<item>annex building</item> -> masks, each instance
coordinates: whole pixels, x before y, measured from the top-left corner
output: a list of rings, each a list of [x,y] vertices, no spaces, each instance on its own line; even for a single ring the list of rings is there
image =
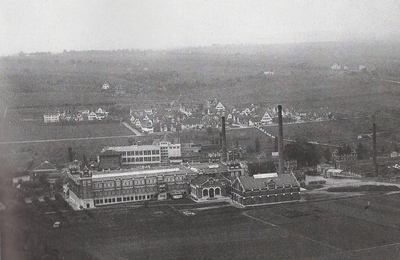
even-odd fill
[[[149,167],[132,169],[109,171],[92,171],[85,167],[82,171],[75,167],[71,167],[67,173],[69,190],[69,199],[79,208],[91,208],[104,205],[142,201],[153,199],[166,199],[168,194],[177,193],[188,194],[189,184],[192,178],[196,178],[197,174],[190,171],[183,167]]]
[[[232,202],[238,204],[243,207],[255,206],[287,202],[294,201],[298,201],[300,198],[300,186],[295,177],[291,174],[287,173],[288,174],[266,173],[268,174],[256,174],[252,176],[239,176],[232,182],[231,193]]]

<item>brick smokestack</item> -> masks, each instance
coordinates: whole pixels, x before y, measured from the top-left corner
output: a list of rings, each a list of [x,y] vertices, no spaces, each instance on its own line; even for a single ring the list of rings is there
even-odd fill
[[[284,164],[283,145],[283,127],[282,110],[282,106],[280,105],[278,105],[278,128],[279,126],[278,133],[278,144],[279,162],[279,174],[283,174],[284,172]]]
[[[227,144],[226,137],[225,120],[225,116],[222,116],[222,147],[222,161],[225,162],[227,161]]]
[[[373,138],[373,174],[374,176],[378,176],[378,172],[377,157],[377,152],[376,135],[376,122],[375,115],[372,115],[373,131],[372,140]]]

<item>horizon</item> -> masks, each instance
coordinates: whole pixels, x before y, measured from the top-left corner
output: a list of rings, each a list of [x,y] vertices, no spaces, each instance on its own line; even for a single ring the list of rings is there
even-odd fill
[[[228,1],[173,0],[169,1],[153,0],[145,1],[129,1],[125,0],[113,1],[102,0],[96,1],[92,0],[81,2],[77,0],[65,1],[58,0],[52,1],[41,0],[33,2],[4,0],[1,5],[0,14],[0,21],[7,26],[0,28],[1,56],[11,56],[20,52],[29,53],[43,52],[60,53],[73,50],[78,51],[101,50],[109,51],[121,49],[164,50],[217,45],[236,45],[249,44],[254,45],[341,41],[395,40],[400,34],[397,26],[400,22],[400,4],[393,0],[385,0],[378,3],[359,0],[319,1],[306,0],[302,1],[290,0],[265,2],[258,0],[242,1],[238,0]]]

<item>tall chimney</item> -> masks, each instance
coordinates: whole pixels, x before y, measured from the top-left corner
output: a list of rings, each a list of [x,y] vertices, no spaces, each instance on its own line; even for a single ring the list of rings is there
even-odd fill
[[[283,127],[282,110],[282,106],[280,105],[278,105],[278,127],[279,125],[278,134],[278,144],[279,162],[279,174],[283,174],[284,172],[284,164],[283,145]]]
[[[222,116],[222,161],[225,162],[227,161],[227,144],[226,137],[225,120],[225,116]]]
[[[378,176],[378,172],[377,157],[377,152],[376,135],[376,122],[375,115],[372,115],[373,131],[373,136],[372,134],[373,142],[373,174],[374,176]]]

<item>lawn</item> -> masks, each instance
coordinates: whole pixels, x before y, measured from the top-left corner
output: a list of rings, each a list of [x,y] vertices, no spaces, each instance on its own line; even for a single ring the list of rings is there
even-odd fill
[[[37,244],[60,252],[63,259],[76,259],[82,255],[89,259],[186,259],[195,256],[200,259],[283,259],[366,259],[380,259],[383,251],[391,259],[398,259],[400,253],[396,248],[400,241],[398,221],[400,214],[396,207],[400,194],[392,195],[373,195],[336,200],[276,205],[246,210],[232,208],[222,208],[195,212],[195,216],[185,216],[168,202],[152,204],[148,207],[116,207],[104,208],[91,211],[91,218],[86,221],[77,221],[69,227],[54,229],[31,222],[38,229],[31,229],[37,235],[29,233],[30,237],[37,236],[39,240]],[[372,206],[367,210],[363,209],[368,200]]]
[[[92,137],[121,136],[133,135],[133,133],[120,123],[116,122],[116,123],[101,122],[91,123],[61,124],[61,123],[46,124],[39,122],[16,122],[8,124],[5,128],[4,137],[5,141],[27,141],[40,140],[63,139],[85,138]]]

